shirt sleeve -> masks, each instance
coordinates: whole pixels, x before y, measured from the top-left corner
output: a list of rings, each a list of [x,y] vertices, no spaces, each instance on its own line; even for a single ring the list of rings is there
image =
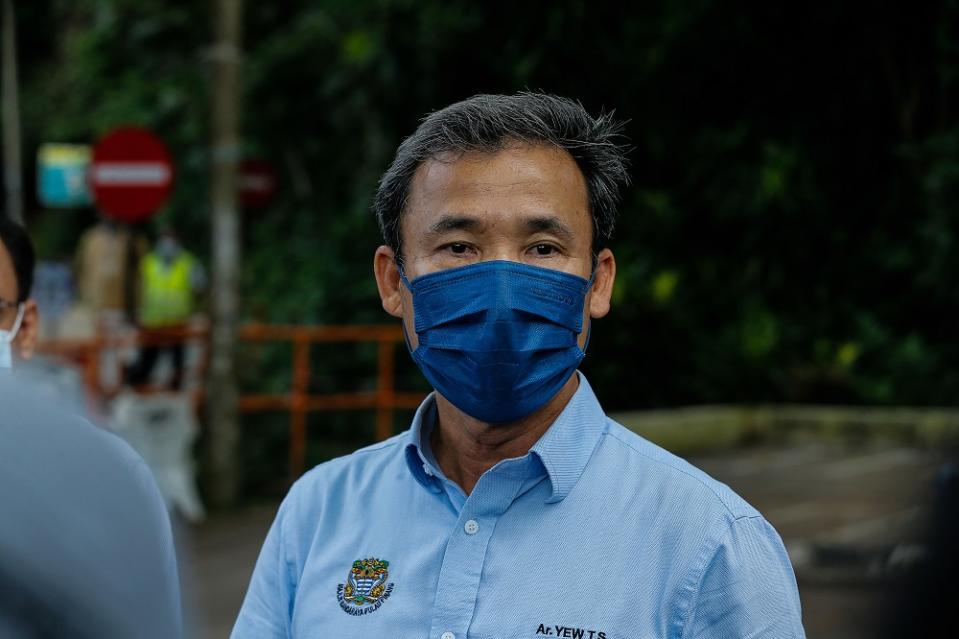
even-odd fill
[[[736,637],[748,637],[758,639],[801,639],[805,637],[801,619],[801,609],[795,577],[787,554],[779,536],[769,523],[759,515],[732,520],[703,571],[694,599],[694,604],[682,635],[684,639],[724,639]]]
[[[288,561],[284,540],[284,520],[288,514],[290,498],[288,497],[282,505],[269,531],[258,558],[249,587],[231,635],[231,639],[286,639],[292,636],[291,627],[291,616],[295,593],[295,584],[292,567]]]

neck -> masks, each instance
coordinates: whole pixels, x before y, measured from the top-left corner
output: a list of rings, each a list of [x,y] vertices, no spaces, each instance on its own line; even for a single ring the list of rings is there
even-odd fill
[[[544,406],[525,418],[508,424],[490,424],[476,419],[464,413],[451,404],[445,397],[437,393],[438,424],[431,434],[430,444],[436,460],[446,477],[458,484],[469,495],[482,475],[501,460],[524,456],[549,428],[569,402],[578,387],[578,373],[574,373],[557,394]]]

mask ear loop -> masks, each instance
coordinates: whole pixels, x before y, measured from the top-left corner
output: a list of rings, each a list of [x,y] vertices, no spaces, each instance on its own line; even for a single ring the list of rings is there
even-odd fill
[[[586,341],[583,346],[580,350],[581,350],[585,357],[585,353],[588,348],[591,338],[592,324],[590,320],[587,330]]]
[[[394,261],[400,276],[402,282],[411,293],[411,295],[413,290],[411,283],[405,274],[405,271],[401,260],[397,258]]]
[[[18,312],[14,324],[8,333],[7,341],[12,344],[16,337],[21,326],[25,311],[25,306],[22,302],[18,304]]]
[[[586,289],[587,295],[590,292],[594,283],[598,262],[598,257],[596,253],[592,252],[591,260],[592,264],[591,272]],[[584,356],[590,342],[591,337],[592,325],[591,319],[587,318],[588,322],[586,341],[582,348],[580,349]]]
[[[394,261],[400,276],[402,282],[410,293],[412,295],[413,291],[412,286],[405,274],[401,259],[398,256]],[[412,356],[414,352],[408,333],[405,320],[401,320],[401,326],[404,338],[408,351]]]

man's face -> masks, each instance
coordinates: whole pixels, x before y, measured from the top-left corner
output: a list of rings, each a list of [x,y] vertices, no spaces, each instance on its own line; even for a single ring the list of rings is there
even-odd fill
[[[18,313],[18,303],[19,293],[16,274],[12,258],[4,244],[0,240],[0,330],[9,331],[13,329]],[[29,358],[32,354],[36,341],[38,325],[38,318],[35,301],[29,299],[24,305],[24,314],[14,342],[15,350],[24,358]]]
[[[1,240],[0,243],[0,330],[11,330],[15,321],[17,313],[18,288],[16,275],[12,258]]]
[[[412,181],[408,204],[401,221],[404,270],[409,280],[429,273],[490,260],[507,260],[558,270],[589,279],[593,267],[592,244],[592,219],[589,211],[585,179],[572,157],[561,149],[545,145],[509,147],[497,153],[468,153],[459,157],[430,160],[420,166]],[[401,284],[390,248],[379,247],[374,267],[385,310],[404,319],[413,349],[418,345],[413,325],[412,294]],[[584,328],[590,319],[606,315],[616,267],[610,250],[603,250],[597,257],[594,285],[586,300]],[[586,330],[580,336],[580,347],[585,346]]]

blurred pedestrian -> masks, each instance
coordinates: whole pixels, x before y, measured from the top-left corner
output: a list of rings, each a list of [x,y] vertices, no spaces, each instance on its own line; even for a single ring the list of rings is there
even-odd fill
[[[165,352],[171,355],[173,366],[173,375],[169,385],[173,390],[180,390],[183,381],[185,344],[181,335],[195,309],[195,299],[205,289],[206,281],[205,271],[195,257],[183,248],[175,231],[166,227],[161,232],[153,249],[140,260],[139,270],[140,282],[140,300],[137,318],[145,344],[141,348],[137,360],[128,372],[127,382],[134,387],[148,382],[160,355]]]
[[[84,232],[78,243],[75,261],[76,275],[78,284],[79,302],[94,315],[96,322],[114,325],[131,321],[135,313],[136,266],[146,250],[145,244],[128,227],[103,216],[98,223]]]
[[[94,339],[98,337],[119,340],[133,333],[137,291],[137,269],[139,260],[148,250],[143,238],[130,226],[102,215],[97,224],[83,232],[77,247],[75,265],[78,296],[77,302],[65,316],[59,331],[77,339]],[[99,348],[99,386],[104,389],[118,389],[120,382],[121,363],[129,361],[134,354],[114,346]]]

